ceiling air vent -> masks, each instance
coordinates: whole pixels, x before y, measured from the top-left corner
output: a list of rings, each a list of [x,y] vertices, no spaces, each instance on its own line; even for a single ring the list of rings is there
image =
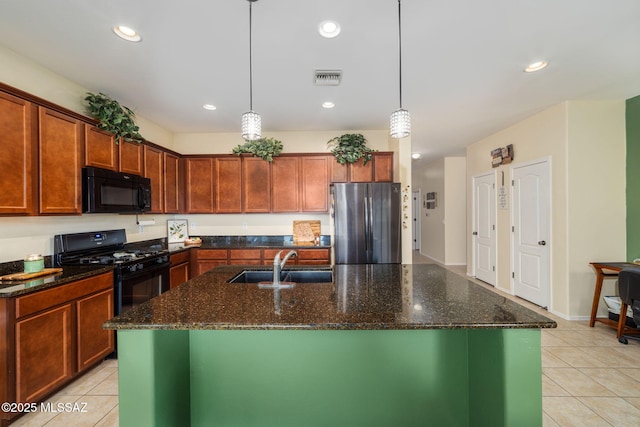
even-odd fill
[[[315,85],[320,86],[335,86],[339,85],[341,80],[342,74],[342,70],[315,70],[314,77]]]

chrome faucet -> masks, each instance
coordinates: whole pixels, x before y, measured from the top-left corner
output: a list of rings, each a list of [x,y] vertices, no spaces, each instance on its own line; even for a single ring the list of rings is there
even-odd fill
[[[280,251],[275,255],[273,263],[273,279],[271,283],[259,283],[259,288],[275,288],[279,289],[286,288],[292,288],[296,283],[283,282],[280,281],[280,275],[283,268],[285,267],[286,263],[291,256],[297,256],[297,252],[294,250],[290,250],[281,261],[281,253],[284,251]]]
[[[280,261],[280,256],[283,251],[280,251],[275,255],[273,265],[273,284],[280,284],[280,275],[283,268],[285,267],[286,263],[291,256],[297,256],[297,252],[294,250],[292,250],[287,253],[282,261]]]

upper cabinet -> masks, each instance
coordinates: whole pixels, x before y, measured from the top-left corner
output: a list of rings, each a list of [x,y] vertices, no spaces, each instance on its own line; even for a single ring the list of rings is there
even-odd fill
[[[372,160],[365,165],[362,159],[356,163],[345,165],[341,165],[334,160],[331,166],[331,182],[393,182],[393,152],[374,152]]]
[[[117,145],[114,135],[91,125],[85,124],[85,145],[84,166],[89,166],[138,175],[143,175],[143,145],[135,142],[129,142],[122,140]]]
[[[301,210],[305,212],[329,212],[329,176],[330,162],[333,161],[330,156],[303,156],[300,158],[301,190]]]
[[[77,119],[44,107],[39,107],[39,213],[44,214],[81,214],[82,209],[81,174],[82,161],[84,153],[83,123]]]
[[[129,142],[122,140],[118,146],[119,170],[120,172],[138,175],[143,175],[144,170],[143,163],[143,145],[136,142]]]
[[[300,208],[299,165],[300,157],[289,157],[279,156],[274,159],[272,163],[272,183],[271,202],[272,212],[298,212]]]
[[[232,157],[222,157],[214,159],[215,169],[214,187],[215,197],[215,213],[242,213],[242,158],[235,156]]]
[[[85,147],[84,166],[89,166],[118,171],[118,151],[114,135],[91,125],[85,125]]]
[[[37,107],[30,102],[0,91],[0,126],[3,144],[0,159],[0,189],[0,214],[32,214],[35,210],[35,195],[37,191],[34,169],[36,164],[37,136]]]
[[[214,193],[213,189],[214,183],[214,165],[213,158],[209,157],[194,157],[185,159],[185,173],[186,213],[214,213]]]
[[[374,163],[373,167],[374,171],[373,178],[375,182],[393,182],[393,152],[382,152],[380,153],[375,153],[373,161]]]
[[[150,179],[151,183],[151,206],[150,213],[162,213],[164,208],[163,167],[163,151],[147,145],[144,145],[144,176]]]
[[[271,167],[270,163],[259,158],[255,157],[243,157],[242,162],[242,194],[243,212],[248,213],[269,213],[271,209]]]
[[[180,161],[179,157],[168,152],[164,152],[164,172],[163,176],[164,180],[164,213],[179,213],[182,205],[180,199],[181,195],[180,186],[181,182],[180,177]]]

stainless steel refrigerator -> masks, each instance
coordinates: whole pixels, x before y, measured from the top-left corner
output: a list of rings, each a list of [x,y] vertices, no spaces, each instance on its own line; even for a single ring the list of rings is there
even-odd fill
[[[334,257],[336,264],[364,264],[401,263],[401,185],[397,183],[337,183],[332,185],[332,206],[334,229]]]

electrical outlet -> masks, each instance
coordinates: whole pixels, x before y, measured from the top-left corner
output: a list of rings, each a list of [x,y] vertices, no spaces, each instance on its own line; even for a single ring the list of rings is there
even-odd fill
[[[197,226],[198,225],[194,222],[190,222],[189,225],[191,230],[195,230]]]
[[[248,227],[248,223],[247,222],[243,222],[242,224],[242,228],[245,229],[249,228]]]

